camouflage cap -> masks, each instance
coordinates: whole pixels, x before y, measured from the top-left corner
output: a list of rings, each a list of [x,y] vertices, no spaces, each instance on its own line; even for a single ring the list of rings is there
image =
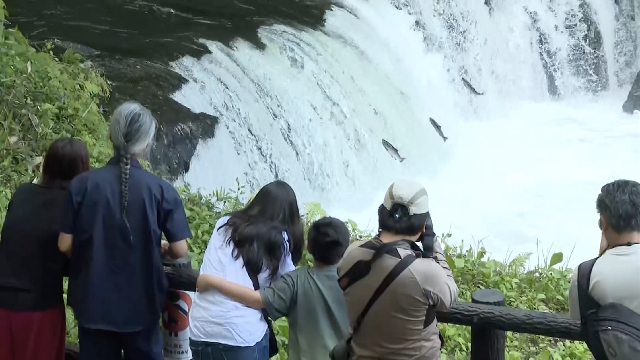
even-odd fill
[[[385,195],[383,204],[389,211],[394,204],[400,204],[407,207],[410,215],[424,214],[429,212],[428,197],[426,189],[418,182],[411,180],[403,180],[396,180],[388,189]]]

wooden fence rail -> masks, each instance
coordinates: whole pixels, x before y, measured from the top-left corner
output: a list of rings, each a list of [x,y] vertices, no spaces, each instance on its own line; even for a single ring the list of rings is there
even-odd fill
[[[570,340],[583,341],[579,322],[570,319],[565,315],[510,308],[505,306],[505,297],[500,291],[491,289],[476,290],[472,295],[472,302],[458,302],[448,312],[437,312],[437,318],[439,322],[467,326],[471,327],[471,360],[505,360],[506,331],[517,332]],[[164,266],[170,288],[177,290],[190,291],[195,291],[198,272],[187,267],[176,264],[176,266]],[[69,346],[67,360],[74,360],[78,349]]]

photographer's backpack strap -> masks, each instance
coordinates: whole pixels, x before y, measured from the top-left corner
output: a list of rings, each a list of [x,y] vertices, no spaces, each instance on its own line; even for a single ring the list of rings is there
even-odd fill
[[[357,260],[343,275],[339,277],[338,282],[343,291],[347,289],[352,285],[364,278],[370,273],[371,267],[374,262],[385,254],[393,255],[399,259],[400,259],[400,255],[397,250],[398,244],[405,242],[410,242],[407,240],[400,240],[388,243],[377,244],[371,240],[369,240],[358,247],[362,248],[374,251],[374,252],[371,258],[367,260]]]
[[[589,294],[591,274],[595,263],[600,257],[581,263],[578,268],[577,287],[578,293],[580,317],[582,322],[587,318],[587,314],[600,308],[600,304]]]
[[[346,343],[350,343],[354,335],[360,328],[365,317],[371,308],[378,299],[386,290],[396,278],[416,260],[415,256],[408,254],[398,262],[386,276],[375,290],[358,317],[357,318],[350,337]]]

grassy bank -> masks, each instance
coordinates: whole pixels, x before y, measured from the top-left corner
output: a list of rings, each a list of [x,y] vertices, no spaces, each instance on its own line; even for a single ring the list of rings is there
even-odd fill
[[[4,101],[0,105],[0,160],[0,225],[12,192],[21,183],[34,180],[38,175],[42,156],[52,140],[61,136],[74,136],[83,139],[91,151],[93,165],[103,164],[112,153],[108,140],[106,123],[98,106],[109,94],[108,84],[101,75],[79,56],[72,53],[57,58],[50,52],[50,48],[34,49],[19,32],[0,28],[0,96]],[[487,259],[485,250],[480,247],[446,245],[446,235],[444,239],[449,260],[461,290],[461,300],[469,300],[471,292],[479,288],[496,288],[506,294],[509,306],[552,312],[567,312],[567,295],[569,270],[551,266],[542,266],[531,269],[525,267],[527,256],[519,256],[506,263]],[[200,261],[216,220],[225,213],[241,207],[242,188],[232,191],[219,191],[209,195],[203,195],[186,187],[180,189],[194,237],[190,242],[190,250],[197,266]],[[588,352],[583,344],[509,333],[507,359],[588,359]],[[442,330],[446,338],[445,357],[449,359],[469,359],[469,328],[443,325]],[[286,321],[280,319],[276,325],[282,349],[280,359],[286,359],[286,339],[288,332]],[[304,209],[307,224],[325,214],[318,204],[310,204]],[[68,342],[77,343],[77,334],[72,313],[68,310]],[[355,239],[370,235],[358,229],[355,223],[349,222]],[[0,0],[0,25],[4,14],[4,3]],[[308,264],[311,259],[306,253],[303,263]]]

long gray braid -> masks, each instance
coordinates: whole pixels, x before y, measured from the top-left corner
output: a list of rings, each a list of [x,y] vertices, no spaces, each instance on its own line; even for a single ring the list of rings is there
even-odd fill
[[[121,180],[121,210],[122,216],[126,226],[129,231],[131,238],[131,242],[133,242],[131,231],[128,221],[126,213],[126,209],[128,204],[129,192],[129,181],[131,162],[131,155],[127,154],[120,155],[120,164],[121,172],[120,170]]]
[[[126,213],[129,197],[129,183],[132,157],[142,157],[151,147],[156,131],[157,123],[150,111],[140,104],[134,101],[127,101],[119,106],[114,112],[111,118],[110,125],[110,138],[114,148],[114,152],[119,156],[121,188],[121,214],[131,236],[131,232]],[[130,241],[134,242],[132,236]]]

